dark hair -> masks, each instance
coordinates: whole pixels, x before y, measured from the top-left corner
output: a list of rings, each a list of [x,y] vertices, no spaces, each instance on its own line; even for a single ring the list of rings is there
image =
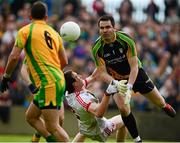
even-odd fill
[[[65,72],[64,73],[66,84],[66,91],[70,92],[68,93],[73,93],[75,89],[74,88],[73,84],[75,81],[74,77],[73,76],[73,71],[71,70],[69,70]]]
[[[110,15],[104,15],[100,17],[98,21],[98,28],[100,25],[99,26],[100,22],[101,21],[109,21],[110,20],[113,27],[115,26],[115,23],[114,18]]]
[[[31,15],[33,19],[37,19],[41,20],[41,19],[45,18],[45,17],[47,14],[47,8],[46,4],[40,1],[38,1],[34,3],[31,9]]]

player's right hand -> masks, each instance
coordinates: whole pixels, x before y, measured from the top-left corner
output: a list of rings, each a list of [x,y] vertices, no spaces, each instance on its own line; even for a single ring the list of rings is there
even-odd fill
[[[1,82],[0,89],[2,93],[6,91],[9,87],[8,83],[9,85],[9,81],[10,83],[11,81],[10,77],[6,77],[4,74]]]
[[[126,93],[128,89],[127,84],[127,80],[120,80],[117,85],[117,88],[119,92],[121,95],[125,95],[125,93]]]
[[[119,81],[115,80],[112,80],[110,84],[108,86],[106,90],[106,95],[109,95],[107,96],[112,95],[118,92],[117,87],[117,82]]]

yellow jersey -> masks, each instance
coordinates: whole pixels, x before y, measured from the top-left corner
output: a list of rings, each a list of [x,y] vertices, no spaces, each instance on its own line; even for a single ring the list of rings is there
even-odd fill
[[[42,86],[49,85],[53,83],[62,79],[64,80],[64,76],[62,70],[61,71],[61,66],[58,54],[58,53],[62,47],[64,49],[62,40],[59,34],[52,28],[48,25],[47,25],[45,21],[39,20],[35,21],[34,21],[28,25],[25,26],[20,29],[16,38],[15,46],[20,48],[24,48],[24,50],[26,54],[27,63],[29,71],[32,76],[34,82],[37,87]]]

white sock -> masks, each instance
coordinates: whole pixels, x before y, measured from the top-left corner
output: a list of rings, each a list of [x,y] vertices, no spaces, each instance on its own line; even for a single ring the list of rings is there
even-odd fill
[[[137,142],[141,140],[140,136],[139,136],[135,138],[134,141]]]

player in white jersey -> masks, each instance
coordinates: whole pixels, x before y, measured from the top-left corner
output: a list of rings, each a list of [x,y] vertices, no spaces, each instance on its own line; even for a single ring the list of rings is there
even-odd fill
[[[76,73],[70,70],[65,72],[66,88],[66,98],[69,105],[76,116],[78,120],[79,128],[79,132],[74,139],[73,142],[84,142],[86,137],[102,142],[106,141],[108,136],[113,132],[118,130],[117,141],[122,143],[125,139],[126,133],[126,129],[123,123],[120,115],[115,116],[111,119],[107,119],[103,116],[108,106],[108,103],[111,95],[118,96],[114,93],[117,93],[118,91],[113,81],[110,83],[100,103],[99,102],[97,98],[85,88],[84,84],[84,80]]]

